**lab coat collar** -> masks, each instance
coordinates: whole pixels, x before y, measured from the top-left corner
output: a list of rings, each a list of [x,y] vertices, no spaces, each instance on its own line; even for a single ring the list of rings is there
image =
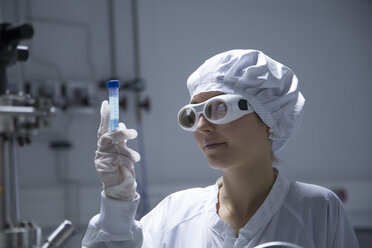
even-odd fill
[[[260,207],[244,227],[240,229],[240,231],[238,239],[246,239],[250,240],[255,235],[263,228],[267,225],[282,205],[285,199],[289,189],[290,183],[288,179],[278,171],[277,177],[268,196]],[[216,207],[218,202],[218,192],[220,187],[222,183],[222,178],[219,178],[214,186],[215,191],[208,204],[206,210],[206,214],[207,222],[214,233],[216,234],[223,240],[234,237],[235,239],[235,232],[231,226],[227,223],[220,219],[220,217],[218,216]]]

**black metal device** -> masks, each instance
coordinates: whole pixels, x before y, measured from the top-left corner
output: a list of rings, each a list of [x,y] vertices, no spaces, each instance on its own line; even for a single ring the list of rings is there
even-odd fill
[[[5,94],[8,86],[7,83],[7,78],[6,71],[7,67],[14,64],[19,61],[26,61],[28,58],[28,52],[27,47],[23,46],[19,46],[20,41],[31,38],[33,36],[34,32],[32,25],[28,24],[24,24],[17,26],[13,26],[8,23],[1,23],[0,26],[0,95]]]

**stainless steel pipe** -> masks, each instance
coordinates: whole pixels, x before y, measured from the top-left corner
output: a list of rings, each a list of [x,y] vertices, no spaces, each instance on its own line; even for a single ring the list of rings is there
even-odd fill
[[[16,138],[14,134],[12,134],[9,138],[8,146],[9,156],[9,168],[8,168],[10,173],[9,178],[10,182],[9,183],[9,190],[10,194],[9,197],[10,201],[9,206],[9,210],[7,211],[9,214],[10,219],[13,226],[18,226],[20,222],[19,198],[18,173],[18,166],[16,152],[17,146],[16,142]]]
[[[5,139],[4,135],[0,134],[0,232],[4,231],[6,227],[6,210],[5,191],[5,149],[4,145],[5,143],[4,139]]]

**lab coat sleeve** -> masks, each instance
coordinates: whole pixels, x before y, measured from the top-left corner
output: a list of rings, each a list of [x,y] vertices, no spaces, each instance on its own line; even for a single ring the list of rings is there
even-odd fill
[[[89,223],[84,237],[82,241],[82,248],[93,248],[138,248],[142,246],[143,238],[141,224],[134,219],[137,209],[140,197],[139,195],[132,201],[123,201],[107,197],[102,191],[101,196],[101,206],[100,213],[92,218]]]
[[[339,199],[335,196],[330,203],[332,209],[329,213],[328,223],[333,226],[328,228],[334,235],[330,235],[328,242],[330,245],[326,247],[339,248],[359,248],[358,240],[357,240],[355,232],[351,222],[348,217],[343,205]]]

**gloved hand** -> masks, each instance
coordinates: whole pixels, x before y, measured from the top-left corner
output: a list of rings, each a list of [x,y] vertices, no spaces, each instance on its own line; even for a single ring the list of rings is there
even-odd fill
[[[127,129],[123,122],[119,124],[119,128],[111,132],[109,131],[110,113],[109,105],[107,101],[102,101],[100,113],[101,115],[101,122],[97,134],[98,138],[97,149],[95,159],[95,166],[101,178],[106,196],[128,201],[133,200],[136,196],[136,190],[137,184],[135,178],[134,163],[140,161],[140,155],[135,151],[126,146],[126,141],[134,138],[138,135],[135,129]]]

